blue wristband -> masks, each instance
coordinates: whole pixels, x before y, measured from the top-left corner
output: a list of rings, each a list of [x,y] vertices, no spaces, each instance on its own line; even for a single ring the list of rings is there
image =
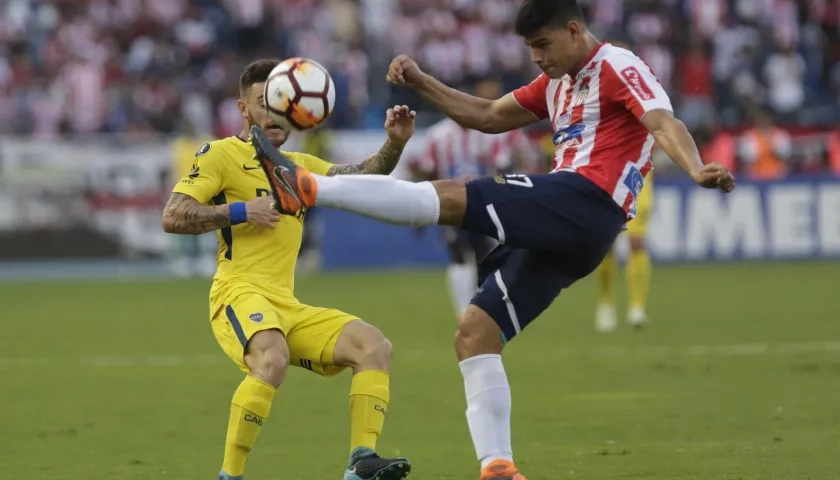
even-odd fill
[[[235,225],[247,222],[247,210],[245,202],[236,202],[229,205],[229,213],[231,225]]]

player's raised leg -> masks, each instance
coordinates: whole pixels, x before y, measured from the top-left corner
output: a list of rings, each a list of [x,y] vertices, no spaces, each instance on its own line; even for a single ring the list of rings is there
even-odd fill
[[[257,157],[263,162],[270,162],[269,171],[274,172],[269,177],[279,198],[280,206],[284,212],[295,212],[303,206],[323,206],[350,211],[390,223],[418,226],[436,224],[460,226],[466,207],[466,188],[464,183],[452,180],[414,183],[383,175],[359,175],[330,177],[314,175],[297,165],[274,148],[263,131],[256,127],[251,129],[251,138],[256,150]]]
[[[609,332],[615,330],[617,323],[616,312],[613,293],[613,285],[615,274],[618,268],[618,262],[615,253],[611,250],[596,271],[597,300],[595,326],[598,331],[605,332]]]
[[[243,476],[246,460],[254,445],[262,427],[269,414],[276,389],[284,380],[289,360],[289,351],[282,333],[276,329],[260,331],[254,334],[247,343],[244,361],[250,371],[237,389],[233,396],[225,444],[223,465],[218,480],[241,480]]]
[[[383,458],[376,454],[376,444],[382,432],[390,400],[390,382],[389,373],[391,354],[391,344],[380,330],[360,320],[356,320],[344,325],[336,342],[331,361],[338,366],[350,366],[353,370],[349,399],[351,427],[350,458],[348,468],[344,475],[344,480],[397,480],[405,478],[409,474],[411,467],[409,461],[404,458]]]

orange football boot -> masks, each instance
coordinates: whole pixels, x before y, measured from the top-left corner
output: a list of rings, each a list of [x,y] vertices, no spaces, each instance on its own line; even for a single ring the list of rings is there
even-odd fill
[[[492,462],[482,469],[481,473],[480,480],[526,480],[526,478],[518,471],[513,462],[500,459]]]
[[[304,207],[311,207],[315,205],[317,194],[317,183],[310,172],[299,166],[275,148],[263,130],[256,126],[250,128],[251,140],[256,152],[255,156],[259,161],[267,177],[276,201],[275,207],[281,214],[294,215]]]

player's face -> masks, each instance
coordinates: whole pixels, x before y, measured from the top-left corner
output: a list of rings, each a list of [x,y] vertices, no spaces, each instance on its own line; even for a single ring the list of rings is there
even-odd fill
[[[274,122],[265,106],[263,94],[264,83],[256,83],[250,87],[245,99],[240,101],[240,110],[243,116],[247,121],[249,125],[256,125],[263,129],[267,134],[275,147],[280,147],[288,138],[289,132],[279,126]]]
[[[580,60],[581,43],[584,39],[581,26],[576,22],[571,22],[563,27],[544,27],[531,37],[525,38],[525,43],[530,47],[531,59],[549,78],[560,78],[574,69]]]

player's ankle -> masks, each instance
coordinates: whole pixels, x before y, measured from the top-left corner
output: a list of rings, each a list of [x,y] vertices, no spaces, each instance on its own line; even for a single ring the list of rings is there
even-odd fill
[[[484,458],[480,462],[482,471],[483,470],[494,464],[500,464],[508,466],[514,466],[512,455],[506,455],[502,453],[498,453]]]

